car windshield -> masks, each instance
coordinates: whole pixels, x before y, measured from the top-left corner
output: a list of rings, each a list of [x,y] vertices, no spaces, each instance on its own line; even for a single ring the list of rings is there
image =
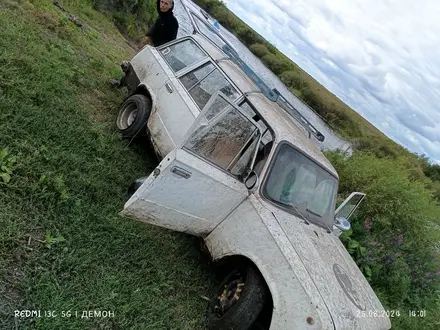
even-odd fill
[[[279,206],[286,210],[299,216],[303,216],[308,220],[318,225],[325,227],[331,227],[334,215],[334,206],[338,183],[337,179],[313,161],[298,151],[287,143],[282,143],[278,149],[270,168],[267,177],[263,190],[263,195]]]

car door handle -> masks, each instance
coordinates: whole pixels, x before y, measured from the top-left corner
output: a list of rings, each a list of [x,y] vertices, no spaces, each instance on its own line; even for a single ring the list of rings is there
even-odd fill
[[[162,50],[162,54],[165,56],[169,54],[171,50],[170,49],[168,46],[167,48],[166,48]]]
[[[191,177],[191,173],[190,172],[183,169],[179,167],[176,166],[172,168],[171,171],[173,173],[176,175],[177,175],[186,179],[189,179]]]
[[[165,86],[166,88],[169,93],[173,93],[174,89],[172,87],[169,83],[166,83]]]

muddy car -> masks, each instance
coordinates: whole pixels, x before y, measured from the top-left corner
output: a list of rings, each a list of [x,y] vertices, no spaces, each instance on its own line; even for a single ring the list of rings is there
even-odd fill
[[[323,136],[309,123],[275,90],[269,90],[228,45],[219,45],[208,33],[201,19],[194,15],[193,19],[198,31],[194,35],[182,38],[158,48],[146,46],[133,58],[125,69],[128,84],[129,96],[123,104],[116,123],[122,135],[131,139],[146,131],[161,161],[152,173],[138,184],[121,212],[123,216],[202,238],[211,257],[228,269],[209,305],[208,326],[212,329],[269,329],[273,330],[308,329],[390,329],[390,322],[386,312],[369,284],[337,236],[350,227],[348,220],[365,195],[355,192],[335,210],[339,175],[313,140],[323,140]]]

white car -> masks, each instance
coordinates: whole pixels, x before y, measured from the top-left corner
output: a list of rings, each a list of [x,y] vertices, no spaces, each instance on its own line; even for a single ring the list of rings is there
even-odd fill
[[[130,95],[122,105],[117,124],[122,134],[131,139],[146,131],[161,162],[147,178],[141,180],[120,214],[146,223],[202,237],[213,260],[223,262],[229,269],[212,300],[208,312],[208,326],[212,329],[265,329],[276,330],[309,329],[389,329],[391,325],[387,313],[367,281],[339,239],[340,232],[349,228],[348,219],[365,195],[355,192],[335,211],[338,182],[338,173],[312,140],[324,138],[309,123],[305,123],[275,91],[263,92],[258,79],[239,61],[203,35],[202,19],[194,15],[193,19],[202,33],[179,39],[158,48],[147,46],[134,56],[125,70]]]

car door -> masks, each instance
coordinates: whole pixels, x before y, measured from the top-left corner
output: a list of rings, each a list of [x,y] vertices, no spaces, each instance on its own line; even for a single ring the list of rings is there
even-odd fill
[[[248,192],[243,181],[253,164],[261,137],[261,130],[252,119],[230,101],[228,97],[219,91],[212,97],[196,120],[179,147],[170,152],[125,205],[122,215],[163,227],[200,236],[208,234],[248,197]]]
[[[158,133],[162,135],[167,134],[173,142],[172,147],[166,150],[166,154],[182,142],[186,133],[193,123],[195,119],[213,95],[219,90],[226,95],[230,101],[234,101],[241,95],[238,91],[219,69],[208,59],[193,66],[176,74],[176,77],[171,78],[161,89],[159,93],[160,97],[157,101],[157,113],[165,130]],[[149,126],[151,132],[154,125],[153,116]]]

